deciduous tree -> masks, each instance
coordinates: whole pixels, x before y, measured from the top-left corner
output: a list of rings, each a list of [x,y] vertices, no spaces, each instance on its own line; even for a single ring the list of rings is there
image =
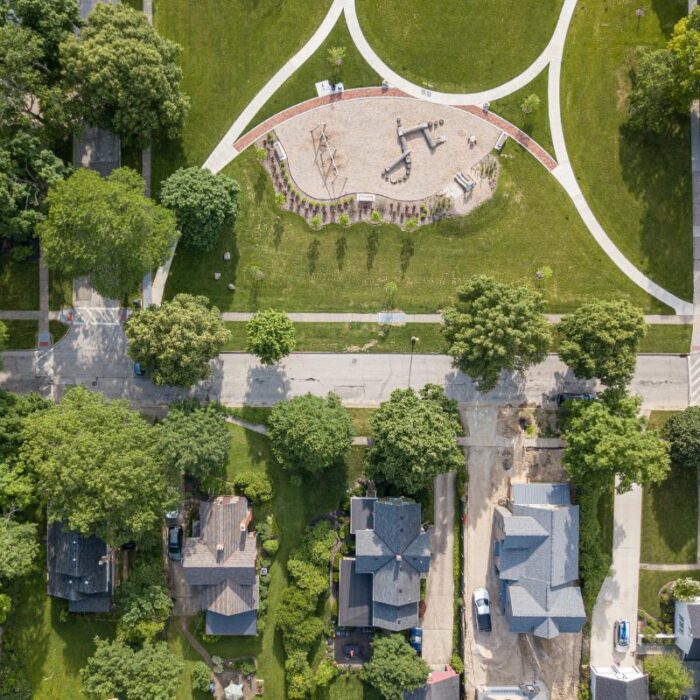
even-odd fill
[[[669,133],[678,127],[678,105],[674,96],[675,68],[673,56],[666,48],[653,50],[648,49],[639,51],[632,74],[632,87],[629,97],[629,127],[636,131],[645,132]]]
[[[247,351],[257,356],[263,365],[273,365],[291,353],[296,348],[296,339],[294,325],[284,312],[268,309],[256,313],[246,326],[247,336]]]
[[[10,514],[0,516],[0,579],[7,581],[23,576],[30,570],[39,552],[39,548],[37,540],[37,525],[31,522],[21,523],[17,522]]]
[[[671,458],[673,463],[683,468],[690,469],[696,469],[700,467],[700,406],[690,406],[682,412],[671,417],[664,427],[664,435],[669,441]]]
[[[174,214],[144,196],[142,177],[127,168],[114,170],[106,179],[93,170],[81,169],[51,189],[48,195],[48,216],[37,228],[48,264],[71,277],[88,274],[92,286],[105,297],[120,298],[137,289],[144,275],[157,267],[166,260],[177,236]]]
[[[20,459],[36,475],[39,493],[46,499],[49,519],[67,522],[69,528],[85,535],[96,534],[114,547],[147,535],[160,525],[164,512],[179,500],[174,478],[170,478],[157,447],[156,433],[140,415],[131,411],[126,400],[107,400],[102,394],[93,393],[82,387],[75,387],[66,393],[62,401],[48,410],[30,415],[25,422],[23,443],[20,449]]]
[[[111,130],[121,135],[125,143],[146,147],[157,134],[172,139],[178,134],[187,113],[189,101],[180,91],[179,84],[183,73],[178,64],[179,45],[161,37],[149,23],[144,14],[121,4],[98,4],[90,14],[79,36],[70,36],[61,45],[60,51],[64,80],[64,89],[74,96],[75,106],[87,124]]]
[[[189,386],[211,375],[210,360],[218,356],[230,338],[230,334],[221,321],[218,308],[210,306],[207,297],[179,293],[170,301],[166,301],[160,306],[152,306],[131,316],[125,326],[125,332],[129,342],[127,348],[130,357],[152,372],[153,381],[160,385]]]
[[[351,420],[337,395],[329,393],[326,399],[309,394],[277,403],[271,413],[269,421],[269,434],[273,452],[280,462],[291,469],[307,471],[313,473],[318,472],[340,461],[350,448],[354,433]]]
[[[691,672],[687,671],[678,657],[670,654],[664,654],[656,656],[650,656],[645,660],[644,669],[649,675],[649,684],[650,690],[658,700],[677,700],[686,688],[692,685],[693,680]]]
[[[210,250],[215,246],[222,228],[227,221],[234,223],[237,211],[236,196],[240,189],[234,180],[224,175],[216,175],[205,169],[196,167],[178,169],[165,180],[161,188],[160,201],[175,213],[179,229],[182,234],[182,243],[195,250]]]
[[[448,353],[453,357],[455,365],[472,378],[480,391],[488,391],[495,386],[502,371],[523,371],[533,364],[544,361],[551,341],[551,331],[544,313],[544,301],[539,293],[527,287],[502,283],[484,276],[474,276],[458,290],[456,305],[445,310],[443,333],[449,344]]]
[[[374,443],[368,450],[366,461],[368,476],[389,483],[400,493],[415,494],[438,474],[464,468],[464,456],[457,445],[455,439],[460,430],[460,423],[453,410],[446,410],[450,402],[439,388],[429,385],[419,395],[412,389],[396,389],[391,395],[370,418]]]
[[[625,300],[615,301],[593,301],[582,306],[561,321],[558,328],[561,339],[559,351],[560,358],[572,368],[576,377],[588,379],[599,378],[608,388],[623,389],[632,378],[636,364],[636,355],[648,329],[642,311]]]
[[[388,636],[376,637],[372,643],[372,659],[364,665],[363,674],[365,680],[379,691],[386,700],[402,700],[405,691],[415,690],[426,683],[430,668],[408,643],[402,635],[394,634]]]

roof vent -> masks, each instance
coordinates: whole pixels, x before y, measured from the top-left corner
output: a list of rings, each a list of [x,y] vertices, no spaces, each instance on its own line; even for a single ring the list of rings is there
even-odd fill
[[[402,559],[402,555],[400,554],[396,554],[396,559],[397,561],[401,561]]]

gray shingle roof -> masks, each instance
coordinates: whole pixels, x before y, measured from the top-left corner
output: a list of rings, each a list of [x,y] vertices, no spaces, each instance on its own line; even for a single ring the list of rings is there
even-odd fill
[[[649,696],[648,681],[647,675],[628,681],[607,676],[600,676],[596,678],[595,693],[593,700],[648,700]]]
[[[379,500],[367,499],[373,506],[373,529],[357,529],[356,534],[356,558],[351,572],[349,568],[341,569],[341,579],[339,609],[339,622],[348,626],[365,626],[349,620],[356,618],[365,620],[364,608],[356,614],[351,613],[354,584],[363,589],[357,595],[364,600],[364,588],[368,582],[360,577],[366,576],[371,583],[371,597],[370,602],[372,625],[398,631],[417,624],[418,614],[417,604],[420,598],[420,576],[428,571],[430,563],[430,535],[421,529],[421,508],[419,504],[403,499],[392,498]],[[365,507],[366,503],[360,503],[361,499],[352,499],[351,508]],[[343,571],[346,579],[343,584]]]
[[[61,522],[53,522],[48,525],[47,534],[47,562],[48,582],[47,591],[49,595],[65,599],[74,604],[68,607],[73,612],[100,612],[109,611],[111,604],[112,580],[111,561],[103,559],[108,553],[108,548],[105,542],[96,536],[85,537],[75,532],[69,531]]]
[[[373,497],[352,497],[350,509],[350,533],[355,534],[357,530],[373,529],[373,522],[374,504],[377,499]]]
[[[700,638],[700,603],[693,602],[689,602],[686,604],[691,628],[695,638]]]
[[[543,638],[552,638],[561,633],[580,631],[585,621],[585,613],[580,589],[572,584],[578,579],[579,507],[570,505],[568,484],[514,484],[511,488],[512,501],[509,509],[496,507],[495,518],[499,544],[497,562],[500,579],[505,583],[505,607],[512,631],[530,633]],[[542,503],[536,503],[535,498],[543,498]]]
[[[460,694],[460,679],[458,675],[453,675],[438,682],[427,684],[413,691],[404,691],[404,700],[459,700]]]
[[[348,558],[342,558],[340,565],[338,624],[342,626],[355,627],[367,627],[372,625],[372,575],[357,573],[354,559]]]
[[[251,515],[247,499],[236,496],[221,496],[200,503],[200,536],[187,538],[184,545],[182,562],[184,578],[188,584],[201,587],[201,600],[204,609],[222,616],[232,616],[258,609],[258,580],[255,566],[256,556],[256,536],[247,529]]]
[[[251,636],[257,634],[257,611],[251,611],[234,615],[222,615],[208,611],[206,613],[206,623],[205,628],[206,634],[226,636]]]

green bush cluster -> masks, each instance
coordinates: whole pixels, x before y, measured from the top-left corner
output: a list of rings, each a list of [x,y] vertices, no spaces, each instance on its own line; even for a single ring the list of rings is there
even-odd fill
[[[600,589],[612,563],[611,554],[601,547],[602,533],[598,517],[598,503],[602,494],[599,490],[590,489],[578,492],[579,514],[579,566],[583,597],[586,610],[592,610]]]
[[[271,482],[268,476],[262,472],[246,471],[237,475],[234,479],[234,485],[237,491],[254,503],[265,503],[271,500],[273,491]]]

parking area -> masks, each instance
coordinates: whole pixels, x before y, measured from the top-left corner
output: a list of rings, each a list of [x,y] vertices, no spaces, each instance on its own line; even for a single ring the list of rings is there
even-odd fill
[[[530,449],[526,453],[523,433],[518,424],[518,408],[475,405],[464,410],[463,415],[468,431],[470,445],[468,449],[469,486],[465,540],[466,581],[465,632],[465,665],[468,682],[467,697],[473,698],[478,687],[488,685],[516,685],[540,679],[549,689],[552,700],[569,700],[577,695],[581,634],[562,635],[549,641],[511,632],[498,606],[499,585],[494,565],[492,536],[494,507],[507,498],[509,479],[526,476],[533,480],[555,480],[560,477],[560,460],[552,458],[550,451],[542,456],[547,467],[538,471],[536,458]],[[490,594],[492,615],[492,632],[482,632],[477,629],[472,602],[472,592],[479,587],[486,587]]]

